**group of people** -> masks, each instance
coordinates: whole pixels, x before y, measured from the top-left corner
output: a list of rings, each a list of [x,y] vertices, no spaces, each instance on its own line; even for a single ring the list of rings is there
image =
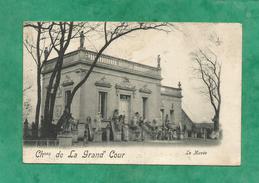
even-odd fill
[[[125,125],[130,130],[132,135],[131,135],[133,139],[143,140],[145,139],[144,132],[145,130],[150,136],[151,134],[151,139],[156,140],[175,140],[180,139],[181,131],[179,126],[175,128],[170,127],[168,117],[166,117],[164,122],[162,126],[158,126],[156,121],[154,119],[152,124],[147,122],[138,112],[135,112],[133,117],[132,118],[129,122],[125,122],[125,115],[119,115],[119,113],[117,109],[116,109],[113,114],[112,121],[113,122],[115,126],[115,130],[120,132],[125,133]]]
[[[113,133],[120,133],[122,137],[120,138],[123,140],[135,139],[136,140],[144,140],[145,136],[144,135],[144,131],[150,135],[153,140],[170,140],[179,139],[180,137],[180,127],[175,128],[177,129],[170,128],[167,124],[169,122],[167,117],[165,120],[162,126],[158,126],[155,120],[154,119],[152,124],[147,122],[139,113],[140,112],[135,112],[133,117],[128,121],[125,116],[126,115],[119,115],[119,113],[118,109],[115,109],[111,120],[111,127],[109,124],[109,128],[115,132]],[[64,112],[63,116],[61,118],[63,122],[60,121],[60,125],[63,132],[67,132],[72,130],[72,128],[76,128],[76,123],[69,112]],[[95,132],[102,130],[101,123],[102,119],[100,114],[98,113],[95,120]],[[86,131],[84,135],[85,137],[89,137],[89,135],[91,136],[89,131]],[[89,119],[87,121],[91,123]],[[131,132],[131,134],[128,133]]]
[[[168,128],[164,127],[157,129],[155,137],[155,140],[175,140],[180,139],[180,127],[178,127],[175,129]]]
[[[115,130],[118,131],[122,131],[123,129],[124,124],[125,126],[125,115],[119,115],[119,111],[116,109],[115,108],[112,118],[112,122],[114,122]]]
[[[116,109],[115,108],[111,122],[114,124],[114,128],[115,132],[113,133],[120,133],[121,135],[121,139],[127,141],[131,139],[132,140],[144,140],[142,125],[143,125],[144,121],[137,111],[133,117],[130,121],[127,120],[125,115],[119,115],[119,111]],[[130,132],[132,133],[129,133]]]

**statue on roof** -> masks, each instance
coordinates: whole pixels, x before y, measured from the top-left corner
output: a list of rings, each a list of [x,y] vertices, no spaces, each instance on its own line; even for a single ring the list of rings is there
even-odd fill
[[[161,58],[159,54],[157,57],[157,68],[160,69],[161,67]]]
[[[182,87],[180,80],[178,83],[178,88],[181,89],[181,85]]]
[[[83,31],[81,31],[80,34],[80,47],[78,48],[83,49],[84,49],[85,36]]]

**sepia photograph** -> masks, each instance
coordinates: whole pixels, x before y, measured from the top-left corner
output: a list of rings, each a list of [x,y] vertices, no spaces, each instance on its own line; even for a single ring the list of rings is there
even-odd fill
[[[241,153],[241,127],[242,25],[237,23],[188,23],[166,22],[35,22],[26,21],[23,26],[23,163],[68,163],[91,164],[134,164],[189,165],[240,165]]]

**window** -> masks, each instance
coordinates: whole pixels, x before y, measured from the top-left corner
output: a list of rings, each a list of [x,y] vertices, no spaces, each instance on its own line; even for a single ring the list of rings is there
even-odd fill
[[[119,106],[119,115],[125,115],[125,121],[124,121],[127,125],[130,120],[131,109],[131,105],[130,100],[131,102],[131,96],[129,95],[120,95]]]
[[[143,114],[143,119],[146,119],[147,117],[147,100],[148,98],[146,97],[142,97],[143,104],[142,108]]]
[[[71,90],[67,90],[66,92],[65,90],[65,108],[67,106],[68,102],[69,99],[70,101],[71,94]]]
[[[160,112],[161,121],[164,122],[164,109],[161,109]]]
[[[174,123],[174,110],[170,110],[170,122],[173,123]]]
[[[102,118],[106,119],[107,115],[107,92],[99,92],[99,97],[98,108],[98,112],[100,112]]]

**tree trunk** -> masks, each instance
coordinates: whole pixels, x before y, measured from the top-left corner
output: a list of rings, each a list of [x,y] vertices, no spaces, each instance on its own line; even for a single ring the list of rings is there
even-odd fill
[[[49,129],[51,125],[50,125],[52,122],[52,120],[50,116],[50,108],[51,100],[53,99],[52,96],[53,83],[57,73],[57,68],[58,70],[60,60],[58,59],[53,72],[50,78],[49,83],[46,94],[44,110],[44,116],[43,133],[43,137],[48,137],[49,135],[49,133],[48,133],[50,129]]]
[[[61,73],[63,62],[65,52],[70,42],[72,34],[73,26],[73,22],[70,22],[69,29],[66,41],[65,40],[65,36],[66,32],[65,28],[66,24],[64,22],[63,26],[61,22],[60,23],[60,29],[61,33],[60,44],[60,48],[59,50],[53,45],[56,50],[58,54],[58,59],[49,81],[49,85],[47,91],[47,95],[45,103],[44,117],[46,125],[45,134],[46,132],[46,137],[49,137],[53,135],[54,129],[53,129],[55,125],[52,125],[54,106],[55,108],[55,103],[57,90],[59,86],[61,75]],[[53,40],[50,33],[51,40],[53,44]],[[53,88],[53,92],[52,94],[52,90]]]
[[[64,55],[64,51],[62,51],[59,53],[59,57],[57,61],[58,62],[54,70],[50,79],[49,84],[47,91],[47,94],[45,102],[44,117],[45,126],[44,131],[45,137],[49,137],[53,134],[49,134],[51,133],[49,132],[54,130],[50,128],[54,127],[53,126],[52,123],[54,111],[55,104],[56,98],[57,90],[59,86],[61,77],[61,72],[63,63]]]
[[[60,61],[60,69],[59,67],[55,82],[52,95],[51,96],[50,104],[49,113],[49,117],[50,123],[51,123],[53,119],[53,115],[55,106],[57,91],[60,83],[61,76],[62,64],[63,66],[64,52],[61,56]]]
[[[50,100],[49,102],[51,96],[51,92],[50,94],[47,88],[46,98],[45,99],[44,114],[43,122],[42,127],[42,137],[44,138],[48,136],[47,134],[49,121],[49,104]]]
[[[219,131],[219,120],[217,118],[214,122],[214,131],[217,131],[215,132]]]
[[[37,71],[37,99],[36,110],[35,119],[35,123],[36,133],[35,131],[36,138],[38,137],[39,121],[40,110],[41,104],[41,70],[40,66],[38,66]]]
[[[213,120],[214,124],[214,131],[218,132],[219,130],[219,112],[218,110],[214,116]]]

